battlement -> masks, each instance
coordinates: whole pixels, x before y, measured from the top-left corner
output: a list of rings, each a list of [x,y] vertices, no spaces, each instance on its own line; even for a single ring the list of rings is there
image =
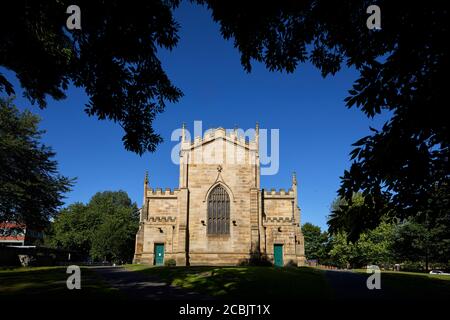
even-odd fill
[[[293,190],[291,189],[286,190],[283,188],[282,188],[277,191],[276,189],[271,189],[270,191],[264,190],[264,197],[267,198],[283,198],[287,196],[291,197],[295,197],[295,194]]]
[[[153,197],[158,196],[156,197],[161,197],[168,196],[166,197],[175,196],[178,194],[179,190],[178,188],[173,189],[173,190],[169,188],[165,188],[164,190],[161,188],[157,188],[155,189],[149,189],[147,192],[147,197]]]
[[[148,222],[159,223],[172,223],[176,221],[176,217],[174,216],[151,216],[148,218]]]
[[[293,222],[292,217],[280,217],[282,216],[274,217],[269,217],[271,216],[264,218],[264,222],[267,223],[291,223]]]
[[[242,130],[232,129],[227,129],[220,127],[219,128],[209,129],[204,133],[203,137],[199,136],[194,137],[193,141],[189,140],[185,140],[182,147],[185,148],[189,148],[196,147],[216,139],[221,138],[242,146],[253,149],[257,149],[257,143],[256,138],[250,139],[245,134]]]

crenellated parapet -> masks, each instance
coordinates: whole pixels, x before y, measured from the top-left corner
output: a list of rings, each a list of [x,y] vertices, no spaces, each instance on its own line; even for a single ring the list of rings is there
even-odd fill
[[[147,221],[153,223],[173,223],[176,221],[176,217],[174,216],[150,216]]]
[[[279,223],[291,224],[293,221],[291,217],[277,216],[270,216],[264,218],[264,223],[265,225],[272,224],[281,224]]]
[[[271,191],[266,190],[265,189],[263,194],[265,199],[273,199],[280,198],[280,199],[288,197],[290,198],[294,198],[295,196],[295,191],[292,189],[290,189],[286,190],[282,188],[278,190],[274,189],[269,190]]]
[[[157,188],[155,189],[148,189],[147,192],[147,197],[150,198],[154,198],[165,197],[172,198],[176,197],[179,192],[179,189],[177,188],[173,189],[173,190],[169,188],[161,189],[163,188]]]
[[[230,142],[236,145],[241,146],[247,149],[254,150],[258,150],[258,142],[256,136],[250,140],[248,138],[249,134],[240,130],[235,129],[227,130],[221,127],[207,130],[203,136],[194,136],[193,142],[187,139],[181,144],[181,150],[190,150],[201,146],[202,145],[209,143],[218,139],[222,139]]]

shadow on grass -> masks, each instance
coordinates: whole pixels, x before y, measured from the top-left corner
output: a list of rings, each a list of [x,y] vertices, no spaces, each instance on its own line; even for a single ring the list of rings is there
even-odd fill
[[[388,289],[391,297],[394,297],[400,299],[435,299],[439,300],[446,299],[450,299],[450,276],[437,276],[425,274],[419,274],[415,273],[413,274],[389,272],[382,272],[381,277],[382,286]]]
[[[54,299],[92,299],[121,298],[121,294],[115,289],[111,288],[92,271],[86,268],[81,268],[81,290],[71,290],[67,289],[66,280],[71,275],[66,273],[66,267],[37,267],[35,268],[27,268],[5,269],[0,269],[0,298],[3,299]]]
[[[264,267],[208,267],[150,267],[132,265],[127,267],[128,270],[144,273],[151,278],[163,280],[170,284],[219,298],[228,299],[256,299],[260,298],[275,299],[324,299],[331,298],[331,291],[322,271],[309,268],[286,268]]]

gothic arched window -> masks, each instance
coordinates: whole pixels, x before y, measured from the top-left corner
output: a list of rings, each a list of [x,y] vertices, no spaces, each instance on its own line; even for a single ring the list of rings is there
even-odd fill
[[[224,187],[218,184],[210,193],[208,197],[208,219],[207,230],[208,234],[229,234],[230,226],[230,199],[228,194]]]

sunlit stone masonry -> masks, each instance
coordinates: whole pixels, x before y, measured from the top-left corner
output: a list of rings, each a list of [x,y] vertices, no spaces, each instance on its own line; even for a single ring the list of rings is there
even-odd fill
[[[237,265],[267,260],[276,265],[303,265],[305,261],[304,250],[304,238],[300,228],[300,211],[297,198],[298,187],[295,173],[292,178],[292,187],[288,190],[266,191],[260,187],[259,130],[257,124],[254,139],[249,141],[239,135],[236,130],[229,132],[222,128],[210,130],[203,138],[197,136],[192,142],[187,140],[183,125],[180,147],[180,164],[179,187],[175,190],[155,188],[150,188],[147,173],[144,182],[144,200],[140,216],[140,224],[136,239],[134,262],[156,265],[171,263],[179,266],[192,265]]]

